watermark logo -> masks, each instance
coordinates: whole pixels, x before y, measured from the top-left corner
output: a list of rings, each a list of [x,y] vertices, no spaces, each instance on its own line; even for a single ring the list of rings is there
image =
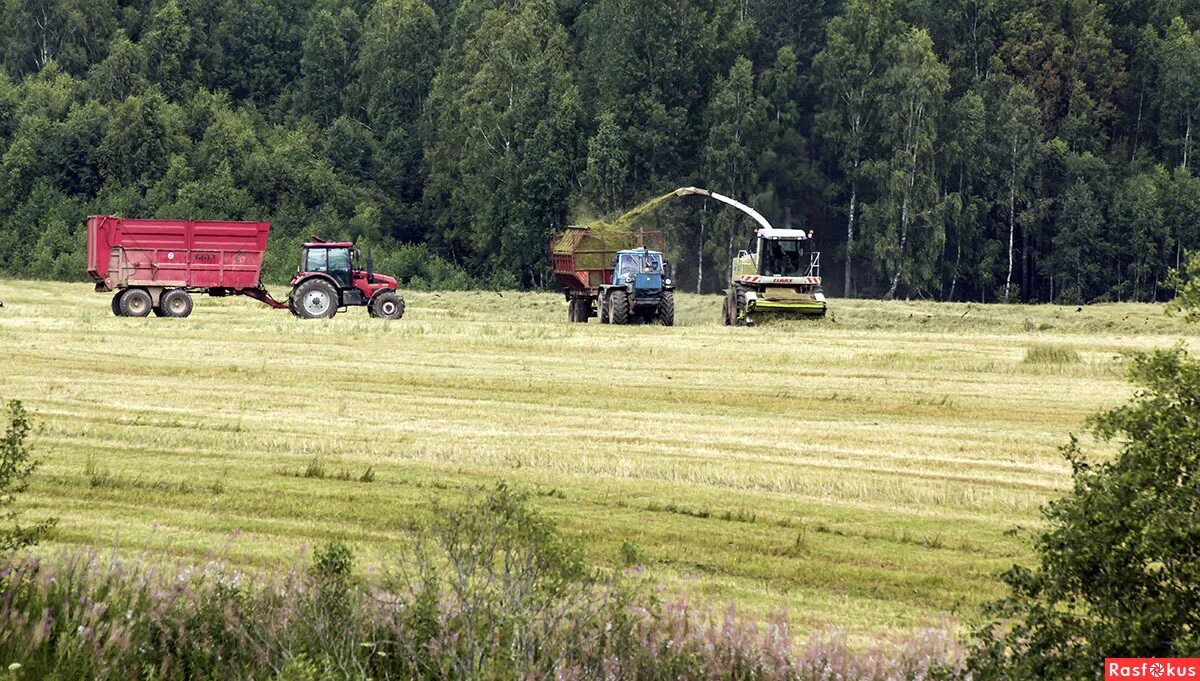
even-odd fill
[[[1189,679],[1200,681],[1200,658],[1107,658],[1104,663],[1105,681],[1112,681],[1130,679],[1143,679],[1167,681]]]

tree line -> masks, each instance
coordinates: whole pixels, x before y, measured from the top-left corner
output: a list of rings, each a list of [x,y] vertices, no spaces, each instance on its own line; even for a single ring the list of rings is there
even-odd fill
[[[1195,176],[1195,124],[1200,123],[1200,0],[660,0],[0,0],[0,272],[7,276],[79,279],[83,274],[83,226],[87,214],[269,220],[275,224],[267,269],[277,279],[295,267],[296,244],[312,232],[374,244],[380,262],[413,286],[551,286],[545,245],[551,231],[604,218],[681,185],[703,185],[759,206],[775,224],[817,230],[829,291],[856,295],[987,301],[1162,300],[1176,291],[1171,274],[1200,242],[1200,181]],[[697,199],[669,204],[649,219],[666,233],[679,285],[706,293],[724,288],[728,263],[753,228],[743,216]]]

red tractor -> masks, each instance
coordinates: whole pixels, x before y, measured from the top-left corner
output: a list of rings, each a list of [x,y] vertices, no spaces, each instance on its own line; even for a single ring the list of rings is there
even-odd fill
[[[286,303],[275,300],[261,283],[261,271],[270,228],[268,223],[250,222],[131,219],[108,216],[92,216],[88,223],[88,270],[99,291],[116,291],[112,303],[113,314],[124,317],[145,317],[152,313],[161,317],[188,317],[192,310],[192,293],[206,293],[211,296],[245,295],[277,309],[289,309],[295,316],[306,319],[331,318],[343,307],[366,306],[372,317],[396,320],[404,315],[405,305],[394,278],[375,274],[370,256],[366,260],[366,271],[355,268],[361,255],[352,243],[330,243],[315,237],[312,242],[304,244],[299,267]]]
[[[341,307],[366,306],[371,317],[398,320],[404,315],[405,301],[397,292],[398,283],[395,278],[374,274],[371,256],[366,257],[366,270],[356,268],[360,254],[353,244],[346,242],[330,243],[313,236],[314,241],[304,244],[298,271],[291,281],[292,288],[287,305],[293,314],[303,319],[332,318]]]

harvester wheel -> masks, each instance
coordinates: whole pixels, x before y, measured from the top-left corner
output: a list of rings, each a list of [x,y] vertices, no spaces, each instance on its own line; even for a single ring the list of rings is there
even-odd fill
[[[598,318],[602,324],[610,324],[610,310],[608,298],[605,294],[601,293],[598,302]]]
[[[300,284],[294,291],[292,295],[297,315],[303,319],[327,319],[332,318],[336,315],[338,307],[337,291],[327,282],[321,279],[310,279]]]
[[[166,293],[162,296],[159,308],[162,316],[173,318],[185,318],[191,315],[193,307],[193,301],[190,295],[185,291],[181,289],[174,289]]]
[[[740,286],[735,289],[736,301],[736,308],[733,310],[734,316],[733,322],[735,326],[748,326],[750,322],[746,315],[747,305],[747,291]]]
[[[673,291],[664,291],[661,295],[659,303],[656,310],[658,322],[665,326],[673,326],[675,317],[675,307]]]
[[[142,289],[127,289],[120,297],[119,305],[121,316],[132,317],[145,317],[150,314],[153,306],[150,294],[146,291]]]
[[[119,317],[124,316],[121,310],[120,305],[121,299],[125,291],[123,288],[115,292],[111,302],[111,308],[113,315]]]
[[[398,320],[403,317],[405,309],[405,304],[403,298],[393,291],[386,291],[375,296],[370,303],[369,310],[374,317],[392,320]]]
[[[723,322],[725,326],[733,326],[733,314],[731,314],[731,307],[733,306],[734,294],[732,291],[726,295],[723,305]]]
[[[617,325],[624,325],[630,323],[630,304],[629,297],[626,291],[620,290],[616,290],[611,293],[610,302],[610,323]]]

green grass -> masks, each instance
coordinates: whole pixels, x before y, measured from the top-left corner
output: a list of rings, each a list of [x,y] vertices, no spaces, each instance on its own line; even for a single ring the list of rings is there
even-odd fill
[[[326,323],[303,322],[247,300],[199,298],[190,320],[114,319],[107,298],[84,285],[4,282],[0,295],[0,397],[23,399],[41,424],[35,445],[44,462],[25,501],[31,513],[62,518],[51,544],[112,545],[129,552],[164,549],[200,559],[212,550],[249,567],[292,562],[304,546],[338,537],[356,547],[362,571],[404,559],[414,520],[430,514],[432,499],[454,504],[502,480],[535,496],[537,506],[585,542],[596,562],[615,567],[641,562],[668,587],[721,606],[731,600],[755,614],[785,606],[799,625],[838,625],[862,635],[880,635],[976,614],[980,603],[1001,593],[993,574],[1029,556],[1028,540],[1005,531],[1038,525],[1038,507],[1065,489],[1070,471],[1056,450],[1093,413],[1128,399],[1121,352],[1173,345],[1189,331],[1154,306],[1036,307],[833,301],[831,319],[735,329],[720,326],[720,298],[680,295],[677,328],[568,325],[561,295],[512,293],[407,294],[409,312],[401,323],[378,322],[359,308]],[[1078,361],[1033,361],[1046,347],[1068,349]]]

